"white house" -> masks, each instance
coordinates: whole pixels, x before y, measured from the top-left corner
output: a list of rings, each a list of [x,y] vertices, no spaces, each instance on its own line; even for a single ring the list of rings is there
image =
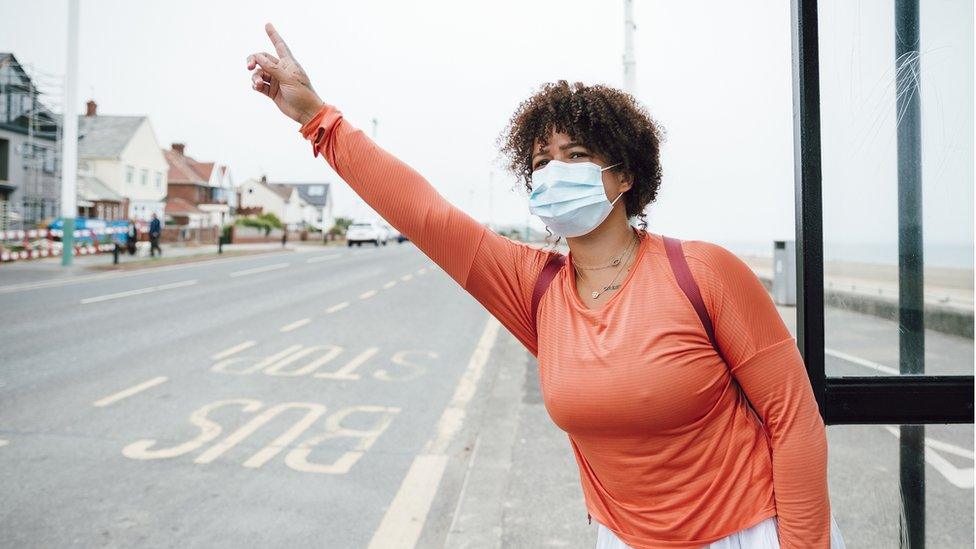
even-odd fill
[[[97,104],[93,101],[88,101],[86,114],[79,117],[79,172],[82,176],[94,178],[119,195],[128,199],[128,215],[130,219],[148,220],[154,212],[160,219],[164,219],[165,200],[167,193],[167,173],[169,168],[148,118],[144,116],[106,116],[97,114]]]
[[[249,180],[242,183],[240,188],[241,198],[241,207],[246,209],[255,208],[260,208],[262,213],[272,213],[290,229],[300,227],[303,220],[301,199],[296,188],[268,184],[266,178],[262,176],[260,180]]]
[[[324,231],[329,230],[334,224],[333,203],[330,184],[326,182],[291,182],[285,183],[273,182],[272,186],[290,187],[296,189],[304,204],[302,218],[306,226],[312,226]]]

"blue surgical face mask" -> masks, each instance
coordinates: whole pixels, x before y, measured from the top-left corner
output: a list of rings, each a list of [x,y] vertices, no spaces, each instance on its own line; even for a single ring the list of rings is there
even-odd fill
[[[532,173],[532,189],[529,199],[529,211],[538,217],[556,234],[567,237],[581,236],[590,232],[601,224],[608,216],[614,204],[624,193],[620,193],[611,203],[607,198],[602,180],[602,171],[615,167],[620,163],[603,168],[592,162],[569,163],[551,159],[547,165]]]

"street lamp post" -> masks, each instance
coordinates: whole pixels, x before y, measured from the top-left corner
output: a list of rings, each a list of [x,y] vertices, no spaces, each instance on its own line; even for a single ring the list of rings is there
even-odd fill
[[[76,109],[78,80],[78,40],[79,0],[68,0],[67,60],[63,122],[61,180],[62,244],[62,266],[72,265],[75,219],[77,214],[76,197],[78,131],[78,121]]]

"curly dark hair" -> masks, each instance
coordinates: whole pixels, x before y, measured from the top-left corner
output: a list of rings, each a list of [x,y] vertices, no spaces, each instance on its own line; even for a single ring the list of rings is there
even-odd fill
[[[604,85],[586,85],[580,82],[569,84],[565,79],[552,83],[545,83],[538,91],[519,105],[498,141],[503,155],[507,158],[509,169],[523,181],[527,191],[531,192],[532,157],[535,139],[545,147],[553,130],[567,134],[612,164],[620,162],[619,169],[632,175],[633,186],[623,197],[628,217],[639,217],[641,230],[645,230],[647,225],[644,209],[656,199],[662,176],[658,147],[665,137],[664,130],[630,94]]]

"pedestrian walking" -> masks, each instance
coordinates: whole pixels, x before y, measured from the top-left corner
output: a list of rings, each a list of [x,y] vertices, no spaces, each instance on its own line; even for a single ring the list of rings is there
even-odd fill
[[[136,254],[136,244],[139,239],[139,233],[138,228],[134,221],[135,220],[130,220],[126,236],[126,248],[130,256]]]
[[[587,512],[598,524],[598,548],[844,548],[843,540],[831,511],[828,491],[826,431],[797,345],[761,282],[743,261],[722,246],[701,240],[681,240],[648,231],[644,209],[655,200],[661,182],[660,127],[630,95],[610,87],[561,81],[545,85],[518,107],[503,135],[503,151],[526,190],[528,209],[570,247],[567,255],[503,238],[446,201],[424,178],[348,122],[337,107],[323,102],[284,41],[269,23],[265,27],[278,56],[262,52],[247,56],[253,89],[271,98],[277,107],[300,126],[299,131],[349,186],[495,316],[538,360],[541,390],[550,418],[567,433],[578,465]],[[472,181],[482,168],[472,167]]]
[[[155,257],[157,251],[161,257],[162,255],[162,251],[159,245],[159,240],[161,236],[161,223],[156,214],[153,212],[149,226],[150,250],[151,257]]]

